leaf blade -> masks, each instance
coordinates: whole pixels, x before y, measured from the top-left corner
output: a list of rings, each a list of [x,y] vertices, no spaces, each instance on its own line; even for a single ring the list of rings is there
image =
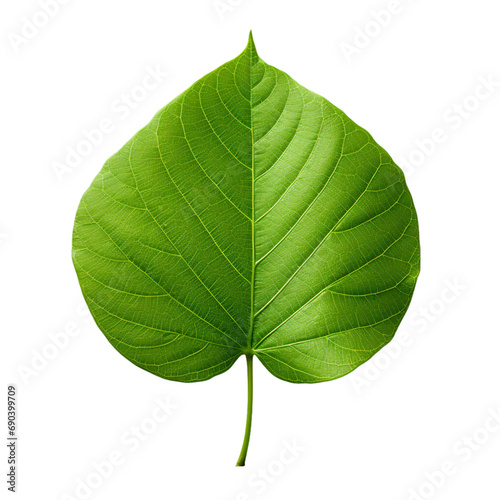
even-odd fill
[[[341,377],[364,362],[392,338],[409,304],[419,270],[418,224],[414,207],[402,172],[370,135],[324,98],[302,87],[285,73],[265,63],[257,54],[252,36],[243,54],[209,73],[166,106],[105,165],[83,198],[75,224],[73,257],[84,295],[98,324],[113,345],[134,364],[165,378],[187,381],[205,380],[230,368],[241,354],[254,353],[274,376],[293,382],[316,382]]]

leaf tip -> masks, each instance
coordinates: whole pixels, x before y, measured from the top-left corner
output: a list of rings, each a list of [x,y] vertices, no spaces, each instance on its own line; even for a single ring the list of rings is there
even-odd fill
[[[249,52],[250,56],[251,59],[253,64],[259,60],[259,56],[258,56],[254,41],[253,36],[252,30],[250,30],[249,35],[246,51]]]

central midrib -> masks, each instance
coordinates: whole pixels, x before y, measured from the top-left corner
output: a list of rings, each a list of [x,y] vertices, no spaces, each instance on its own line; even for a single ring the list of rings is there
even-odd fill
[[[251,219],[252,235],[252,261],[251,290],[251,294],[250,298],[251,302],[249,336],[249,342],[248,347],[251,354],[253,351],[253,341],[254,319],[254,304],[255,282],[255,269],[256,265],[255,252],[255,150],[254,141],[253,118],[253,71],[254,49],[255,51],[253,40],[252,40],[250,48],[250,63],[249,67],[250,93],[250,116],[251,120],[250,124],[251,142],[252,151],[251,155],[252,189],[252,215]]]

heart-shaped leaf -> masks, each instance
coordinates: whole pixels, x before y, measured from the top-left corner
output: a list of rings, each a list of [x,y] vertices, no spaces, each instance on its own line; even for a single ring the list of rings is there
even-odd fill
[[[419,244],[416,212],[401,170],[370,135],[324,98],[302,87],[283,72],[260,60],[251,36],[246,50],[238,57],[205,76],[172,101],[106,163],[82,199],[75,221],[73,259],[83,293],[97,324],[115,348],[134,364],[164,378],[187,382],[206,380],[229,369],[242,353],[248,358],[249,408],[244,444],[238,465],[244,464],[250,431],[252,398],[252,361],[254,354],[277,378],[296,383],[325,381],[341,377],[359,366],[391,340],[408,307],[419,271]]]

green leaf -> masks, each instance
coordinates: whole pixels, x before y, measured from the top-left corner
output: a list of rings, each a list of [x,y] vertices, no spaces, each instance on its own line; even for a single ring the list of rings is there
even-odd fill
[[[121,354],[138,366],[164,378],[186,382],[206,380],[229,369],[241,354],[247,355],[250,385],[253,354],[274,376],[290,382],[319,382],[339,378],[359,366],[391,340],[409,305],[419,271],[419,248],[417,216],[402,172],[370,135],[324,98],[302,87],[285,73],[261,61],[251,37],[243,54],[207,75],[167,105],[117,153],[108,160],[81,200],[74,228],[73,259],[83,293],[98,327]],[[239,463],[243,464],[250,431],[252,393],[250,389],[245,445]]]

